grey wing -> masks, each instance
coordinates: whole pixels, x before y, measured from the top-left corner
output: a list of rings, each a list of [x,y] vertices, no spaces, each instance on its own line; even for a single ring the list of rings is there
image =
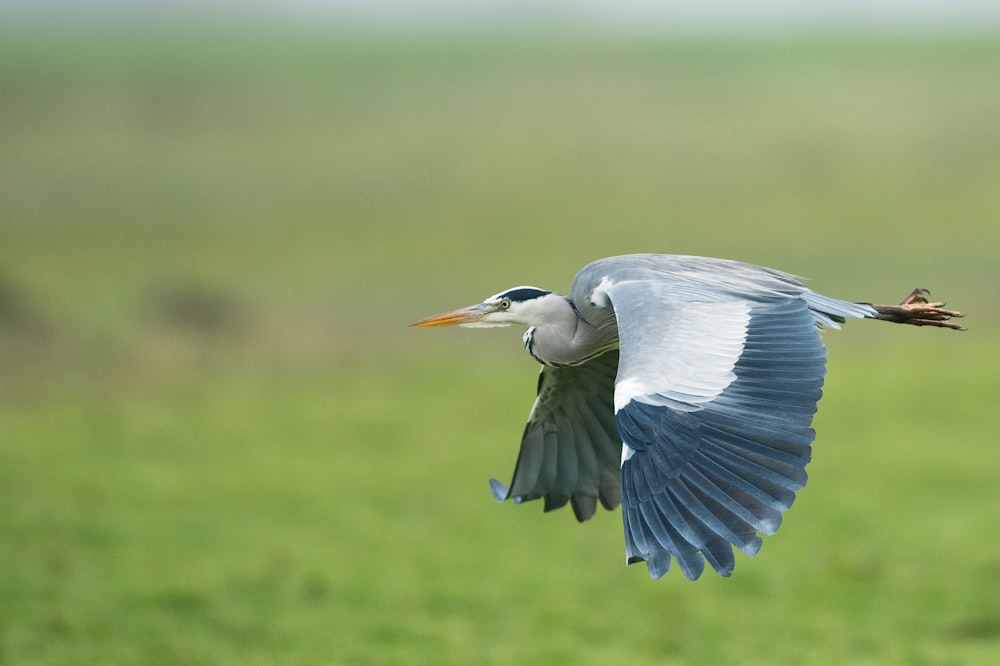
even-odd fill
[[[620,462],[621,440],[618,434],[613,407],[614,380],[618,364],[618,350],[611,350],[579,366],[553,367],[543,366],[538,383],[538,394],[523,435],[520,451],[509,488],[495,479],[491,480],[492,490],[498,502],[511,498],[518,502],[544,498],[546,511],[562,507],[569,501],[579,522],[594,516],[598,499],[609,510],[620,503]]]
[[[822,392],[826,356],[816,323],[826,323],[827,316],[865,316],[852,305],[805,291],[799,294],[716,298],[717,293],[706,287],[704,294],[690,293],[678,298],[672,285],[636,280],[607,286],[607,294],[616,312],[622,354],[615,392],[616,419],[624,444],[621,474],[624,527],[628,562],[646,561],[653,579],[666,574],[674,557],[689,580],[700,577],[706,559],[717,572],[728,577],[735,564],[732,545],[752,556],[762,547],[759,534],[773,534],[807,478],[805,470],[815,434],[810,425]],[[813,311],[812,303],[821,303],[823,311]]]

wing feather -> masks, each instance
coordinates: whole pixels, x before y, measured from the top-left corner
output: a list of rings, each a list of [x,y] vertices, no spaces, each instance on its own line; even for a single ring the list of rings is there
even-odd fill
[[[742,474],[740,469],[716,461],[706,454],[702,454],[695,469],[713,484],[722,489],[744,509],[754,516],[753,520],[747,519],[747,523],[753,523],[757,530],[766,533],[770,526],[780,523],[782,512],[790,506],[794,498],[794,492],[781,487],[766,487],[766,481],[754,476],[752,470]]]
[[[609,511],[620,503],[619,467],[621,444],[613,411],[614,379],[618,363],[618,350],[611,350],[578,366],[552,367],[543,365],[538,384],[538,394],[523,435],[520,451],[510,486],[491,479],[491,488],[498,501],[509,499],[520,502],[543,498],[545,511],[554,510],[570,502],[579,521],[593,517],[598,499]]]
[[[566,430],[570,435],[570,441],[559,448],[557,460],[557,473],[553,491],[569,497],[574,494],[579,484],[578,480],[580,467],[578,448],[587,441],[586,435],[577,429],[577,421],[563,414],[557,420],[560,431]]]
[[[745,298],[727,302],[678,302],[661,286],[634,281],[609,285],[607,292],[617,317],[621,341],[621,360],[616,385],[616,416],[623,441],[636,452],[622,463],[622,488],[629,561],[645,560],[654,579],[670,568],[663,560],[674,557],[688,578],[698,578],[706,562],[721,575],[728,576],[735,565],[733,545],[749,556],[758,553],[762,543],[759,534],[772,534],[780,527],[782,513],[792,505],[796,491],[805,485],[814,432],[810,426],[822,390],[826,354],[818,334],[815,316],[803,298]],[[681,326],[660,320],[679,316],[683,313]],[[683,360],[663,360],[662,354],[675,354]],[[643,337],[657,337],[652,344]]]
[[[544,446],[541,461],[541,469],[534,488],[534,494],[540,494],[545,497],[548,509],[557,508],[566,502],[558,503],[560,496],[556,488],[558,458],[560,453],[559,440],[557,436],[557,430],[545,428],[543,436]],[[558,429],[557,415],[554,421]]]

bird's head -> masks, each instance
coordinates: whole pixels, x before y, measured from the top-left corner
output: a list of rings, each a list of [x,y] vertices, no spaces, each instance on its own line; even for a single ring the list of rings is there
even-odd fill
[[[556,298],[565,308],[566,299],[552,292],[529,286],[522,286],[506,290],[488,298],[481,303],[428,317],[412,324],[413,327],[428,327],[454,325],[469,327],[497,327],[515,325],[535,326],[546,321],[548,313],[557,307]]]

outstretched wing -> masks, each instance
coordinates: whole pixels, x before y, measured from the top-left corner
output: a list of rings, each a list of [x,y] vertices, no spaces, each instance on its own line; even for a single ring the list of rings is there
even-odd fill
[[[614,381],[618,365],[618,350],[611,350],[580,365],[561,367],[543,366],[538,383],[538,394],[525,429],[510,488],[495,479],[491,480],[492,491],[499,502],[512,497],[517,503],[544,497],[546,511],[562,507],[569,501],[579,522],[594,516],[598,498],[607,509],[612,509],[620,503],[620,464],[621,440],[618,434],[613,407]]]
[[[634,280],[608,286],[606,292],[617,316],[621,358],[614,397],[618,427],[625,445],[621,465],[623,516],[628,562],[646,561],[652,578],[664,575],[675,557],[687,578],[696,579],[703,573],[705,559],[720,575],[729,576],[735,564],[732,546],[754,556],[762,545],[759,534],[773,534],[807,478],[805,471],[815,433],[809,426],[822,390],[826,355],[816,323],[828,321],[826,314],[810,310],[813,293],[785,294],[720,295],[717,290],[685,292],[666,282]],[[828,315],[860,316],[851,304],[820,298]]]

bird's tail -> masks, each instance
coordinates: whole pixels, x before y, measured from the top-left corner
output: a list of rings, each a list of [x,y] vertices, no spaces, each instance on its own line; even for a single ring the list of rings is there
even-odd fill
[[[878,318],[878,312],[873,305],[862,303],[855,303],[838,299],[814,292],[808,291],[802,295],[812,312],[815,321],[822,326],[837,329],[849,318]]]

